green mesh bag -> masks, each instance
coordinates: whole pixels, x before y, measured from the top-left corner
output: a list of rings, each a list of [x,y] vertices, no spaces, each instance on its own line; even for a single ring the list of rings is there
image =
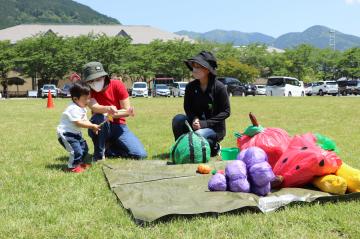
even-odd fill
[[[210,148],[209,144],[205,138],[201,136],[194,132],[187,121],[185,123],[189,129],[189,132],[180,136],[170,150],[170,159],[174,164],[201,163],[205,163],[209,161],[210,157]]]

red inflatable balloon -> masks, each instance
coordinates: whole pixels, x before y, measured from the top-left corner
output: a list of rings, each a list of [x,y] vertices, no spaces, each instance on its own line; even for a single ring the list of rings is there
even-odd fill
[[[281,187],[301,187],[311,182],[315,176],[320,176],[335,173],[342,163],[341,159],[335,154],[335,152],[323,150],[315,144],[316,138],[311,134],[310,133],[300,136],[295,136],[291,141],[288,148],[284,153],[276,164],[273,170],[275,174],[283,176],[284,179]]]
[[[241,151],[248,148],[256,146],[264,150],[268,157],[269,163],[273,169],[276,163],[287,148],[291,139],[289,135],[285,130],[278,128],[267,128],[259,130],[259,133],[252,136],[246,135],[241,135],[237,140],[237,145]],[[249,116],[253,124],[253,128],[260,127],[255,117],[250,112]]]

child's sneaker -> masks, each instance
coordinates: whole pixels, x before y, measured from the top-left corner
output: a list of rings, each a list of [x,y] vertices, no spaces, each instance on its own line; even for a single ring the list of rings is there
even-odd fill
[[[81,168],[85,169],[85,170],[90,168],[92,165],[90,164],[85,163],[81,163],[80,166]]]
[[[81,173],[85,171],[86,170],[79,165],[73,168],[69,168],[68,171],[74,173]]]

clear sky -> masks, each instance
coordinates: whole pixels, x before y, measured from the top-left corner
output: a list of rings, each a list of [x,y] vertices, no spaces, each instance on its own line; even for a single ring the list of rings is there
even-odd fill
[[[360,36],[360,0],[217,0],[179,0],[175,1],[167,0],[75,0],[78,2],[86,5],[101,13],[117,19],[123,24],[128,25],[150,25],[165,30],[173,32],[181,30],[187,30],[199,32],[204,32],[215,29],[232,30],[236,30],[246,32],[259,32],[276,37],[285,33],[303,31],[309,27],[315,25],[324,25],[344,33]]]

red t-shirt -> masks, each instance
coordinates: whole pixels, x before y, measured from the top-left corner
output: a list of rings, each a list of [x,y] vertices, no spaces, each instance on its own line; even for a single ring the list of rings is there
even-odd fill
[[[122,108],[119,101],[127,99],[129,96],[126,88],[124,84],[120,81],[111,79],[109,84],[105,91],[97,92],[91,90],[91,95],[90,93],[91,98],[94,98],[98,103],[98,104],[106,106],[112,106],[110,105],[116,106],[118,110]],[[113,120],[113,123],[120,124],[126,124],[126,119],[124,118],[118,118]]]

